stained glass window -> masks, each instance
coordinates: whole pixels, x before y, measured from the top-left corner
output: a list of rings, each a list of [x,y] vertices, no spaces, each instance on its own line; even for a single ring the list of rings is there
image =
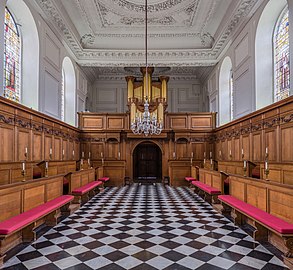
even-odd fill
[[[18,102],[20,101],[20,64],[21,44],[19,32],[17,26],[13,17],[7,8],[5,10],[4,37],[4,96],[9,99]]]
[[[290,65],[289,58],[290,60],[289,53],[289,12],[286,8],[281,14],[278,21],[276,25],[274,36],[274,43],[275,65],[275,101],[278,101],[288,97],[290,93],[290,68],[289,63]]]
[[[234,112],[234,94],[233,89],[234,91],[233,86],[234,88],[233,81],[233,73],[231,69],[230,74],[229,82],[230,96],[230,108],[231,120],[233,120],[234,116],[233,118]]]

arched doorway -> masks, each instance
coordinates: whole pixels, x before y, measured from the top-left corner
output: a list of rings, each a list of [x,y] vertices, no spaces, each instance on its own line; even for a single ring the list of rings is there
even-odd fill
[[[162,177],[162,154],[161,150],[155,143],[149,142],[143,142],[136,146],[133,153],[133,176],[135,182],[157,182],[161,181]]]

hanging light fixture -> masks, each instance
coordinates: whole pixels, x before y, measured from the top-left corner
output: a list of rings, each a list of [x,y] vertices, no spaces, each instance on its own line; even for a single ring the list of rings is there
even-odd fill
[[[134,134],[142,134],[142,132],[145,136],[152,135],[158,135],[162,132],[163,126],[162,122],[157,121],[157,117],[153,114],[152,118],[149,109],[148,96],[146,95],[144,105],[144,111],[141,116],[137,115],[135,119],[131,124],[131,129]],[[148,88],[148,59],[147,44],[148,46],[147,39],[147,32],[148,34],[147,27],[147,0],[145,0],[145,63],[146,75],[144,88],[145,86],[147,90]],[[145,91],[145,93],[148,93],[148,91]]]

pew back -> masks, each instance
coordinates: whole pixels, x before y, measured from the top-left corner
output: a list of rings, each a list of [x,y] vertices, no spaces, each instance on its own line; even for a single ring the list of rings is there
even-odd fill
[[[210,170],[205,169],[203,168],[199,168],[199,180],[204,183],[208,185],[221,191],[222,194],[224,194],[224,180],[229,176],[221,172]]]
[[[256,180],[252,178],[249,178],[236,175],[229,175],[230,185],[229,184],[230,191],[230,195],[235,197],[258,208],[263,210],[288,222],[293,224],[293,186],[287,185],[283,185],[272,181],[260,180]]]
[[[65,177],[68,180],[69,184],[69,191],[68,189],[69,194],[71,194],[73,190],[74,190],[87,184],[94,181],[95,179],[95,169],[89,169],[85,170],[82,170],[68,173]]]
[[[272,181],[280,183],[289,185],[293,185],[293,164],[287,163],[271,163],[270,161],[269,166],[269,170],[268,179]],[[261,163],[260,165],[261,177],[263,179],[267,178],[266,177],[265,172],[264,163]]]
[[[31,209],[44,203],[60,196],[63,194],[63,175],[57,175],[53,177],[43,178],[36,180],[31,180],[14,184],[4,185],[0,187],[0,221],[2,221],[19,214],[23,212]]]

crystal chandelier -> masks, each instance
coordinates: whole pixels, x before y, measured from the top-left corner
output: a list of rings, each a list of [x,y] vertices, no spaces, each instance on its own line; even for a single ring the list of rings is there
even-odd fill
[[[147,97],[146,97],[144,105],[144,111],[142,115],[143,116],[138,116],[136,117],[134,122],[132,122],[131,127],[132,132],[135,134],[140,134],[144,133],[145,136],[152,135],[158,135],[162,132],[163,126],[161,122],[158,122],[156,116],[153,115],[152,118],[149,109],[149,105]]]
[[[157,121],[157,118],[154,113],[152,117],[150,113],[149,108],[148,98],[146,95],[145,99],[144,108],[144,112],[139,116],[137,115],[135,119],[131,124],[131,129],[134,134],[140,134],[144,133],[145,136],[152,135],[159,135],[163,129],[163,125],[161,121]],[[146,70],[146,79],[145,86],[143,87],[148,87],[148,74],[147,43],[147,0],[145,0],[145,56],[146,66],[145,64]]]

